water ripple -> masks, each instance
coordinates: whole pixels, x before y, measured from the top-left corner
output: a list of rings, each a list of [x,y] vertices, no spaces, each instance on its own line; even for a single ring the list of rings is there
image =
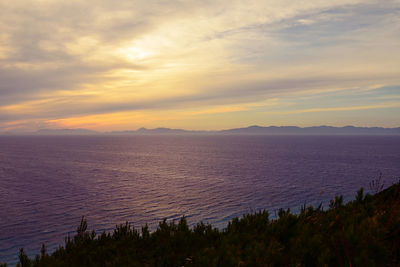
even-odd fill
[[[30,256],[40,252],[41,243],[45,243],[51,252],[63,243],[66,235],[73,235],[82,215],[86,216],[90,229],[95,229],[98,233],[111,230],[118,224],[128,221],[139,227],[147,223],[153,230],[162,219],[177,220],[184,214],[190,225],[201,221],[211,223],[217,227],[225,227],[228,220],[247,212],[268,209],[273,217],[277,208],[292,208],[295,212],[304,203],[317,205],[321,202],[327,203],[336,193],[344,194],[345,199],[350,199],[361,186],[368,188],[368,183],[382,172],[388,186],[400,173],[400,137],[371,137],[229,136],[100,136],[82,137],[0,137],[0,262],[16,263],[18,250],[22,246]]]

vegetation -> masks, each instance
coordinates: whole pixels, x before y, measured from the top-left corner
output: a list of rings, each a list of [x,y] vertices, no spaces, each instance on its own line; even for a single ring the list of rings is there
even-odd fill
[[[201,222],[191,229],[183,216],[178,223],[169,223],[165,220],[160,223],[156,231],[150,233],[147,226],[142,227],[141,231],[137,231],[128,223],[117,226],[112,233],[97,234],[87,230],[87,223],[83,217],[75,236],[66,238],[65,246],[59,248],[49,256],[43,244],[40,255],[30,260],[21,248],[19,256],[20,260],[19,266],[400,266],[400,182],[373,195],[364,194],[362,187],[357,193],[355,200],[344,205],[342,196],[338,196],[330,202],[329,209],[325,211],[320,207],[302,207],[299,214],[293,214],[288,210],[279,210],[277,219],[271,220],[267,211],[262,211],[236,218],[229,222],[227,228],[221,231]],[[376,190],[382,190],[381,185],[378,180],[374,185]]]

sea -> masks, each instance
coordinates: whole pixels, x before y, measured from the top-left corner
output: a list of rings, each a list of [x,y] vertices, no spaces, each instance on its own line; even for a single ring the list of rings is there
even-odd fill
[[[371,192],[377,189],[370,186],[371,181],[376,180],[386,187],[400,180],[400,136],[267,136],[223,135],[132,135],[125,136],[0,136],[0,262],[5,262],[12,266],[18,262],[18,249],[22,247],[29,256],[39,255],[41,245],[45,244],[49,253],[64,244],[66,235],[73,236],[83,215],[88,223],[88,229],[99,233],[110,231],[118,224],[128,222],[139,229],[147,223],[153,231],[164,218],[174,222],[184,215],[192,226],[202,221],[220,229],[224,228],[232,218],[261,210],[268,210],[272,220],[280,207],[297,213],[302,205],[321,205],[328,210],[329,200],[340,194],[348,201],[353,200],[357,190],[362,187]]]

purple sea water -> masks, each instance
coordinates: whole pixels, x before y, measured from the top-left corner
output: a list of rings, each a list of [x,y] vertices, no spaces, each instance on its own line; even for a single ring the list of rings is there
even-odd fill
[[[41,243],[45,243],[50,252],[63,243],[67,234],[73,235],[83,215],[87,218],[90,230],[94,229],[98,232],[112,230],[115,225],[128,221],[138,228],[147,222],[153,230],[163,218],[174,220],[185,215],[191,225],[201,221],[210,223],[216,227],[223,228],[231,218],[260,209],[268,209],[273,217],[277,208],[290,208],[296,212],[304,203],[316,205],[322,202],[325,207],[336,194],[343,194],[346,200],[351,200],[360,187],[368,188],[369,181],[378,178],[380,171],[387,186],[397,181],[400,174],[400,137],[390,136],[186,136],[106,136],[0,137],[0,262],[17,263],[18,248],[23,247],[30,257],[40,252]]]

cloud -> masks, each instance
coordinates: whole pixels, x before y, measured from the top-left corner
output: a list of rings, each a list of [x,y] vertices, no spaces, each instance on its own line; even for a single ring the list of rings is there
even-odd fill
[[[277,113],[284,114],[303,113],[324,112],[328,112],[335,111],[333,112],[340,111],[351,111],[360,110],[381,109],[385,109],[396,108],[400,107],[400,102],[388,102],[379,104],[371,105],[355,106],[337,107],[317,108],[308,109],[296,110],[285,111],[281,112],[277,112]]]
[[[199,113],[212,114],[212,109],[229,111],[232,106],[278,97],[282,99],[310,96],[323,92],[339,92],[358,88],[367,89],[400,84],[400,55],[397,51],[400,44],[400,3],[396,1],[351,0],[294,2],[290,1],[198,1],[72,1],[0,1],[0,123],[27,120],[26,125],[38,125],[32,122],[91,115],[143,110],[166,111],[195,108],[202,109]],[[246,109],[249,118],[257,115]],[[311,102],[305,110],[314,110]],[[325,97],[320,103],[330,102]]]

